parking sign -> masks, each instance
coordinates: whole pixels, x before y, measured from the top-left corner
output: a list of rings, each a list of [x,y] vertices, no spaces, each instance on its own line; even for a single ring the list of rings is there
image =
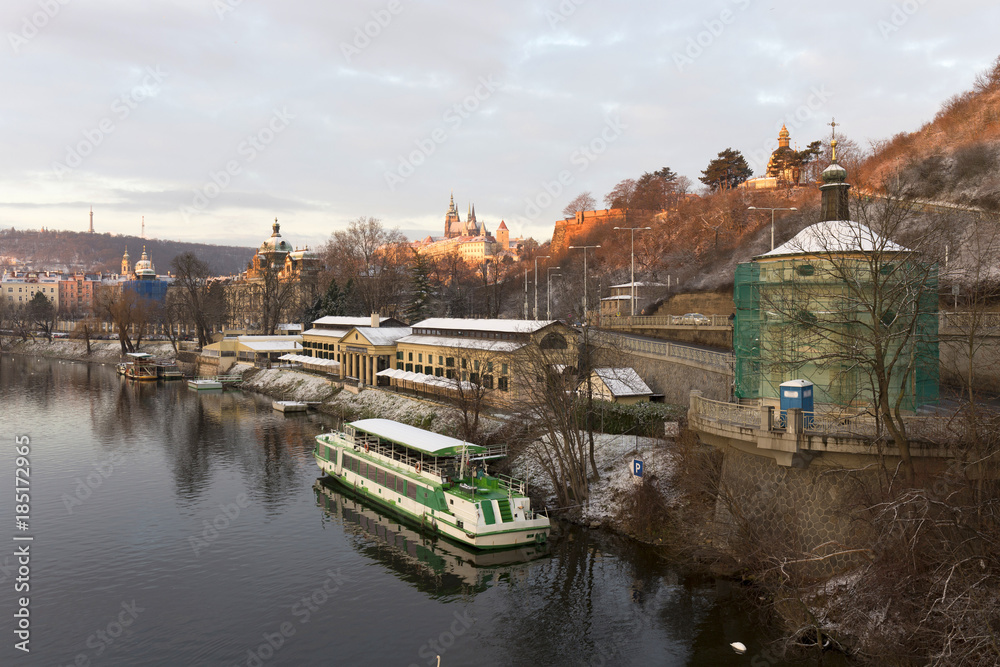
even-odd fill
[[[633,476],[638,477],[642,477],[643,473],[643,461],[638,459],[634,459],[632,468]]]

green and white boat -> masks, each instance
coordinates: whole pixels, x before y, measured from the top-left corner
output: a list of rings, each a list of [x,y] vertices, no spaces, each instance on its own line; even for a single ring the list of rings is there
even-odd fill
[[[485,448],[387,419],[366,419],[347,424],[343,431],[319,435],[314,453],[319,467],[333,479],[366,498],[379,503],[450,539],[483,550],[505,549],[546,542],[551,528],[549,518],[532,510],[524,482],[507,476],[485,475],[483,462],[506,455],[500,448]]]

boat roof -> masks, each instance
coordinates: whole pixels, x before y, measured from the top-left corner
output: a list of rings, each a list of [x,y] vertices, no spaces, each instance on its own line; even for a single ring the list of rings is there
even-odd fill
[[[145,359],[151,357],[152,355],[148,353],[138,352],[131,352],[127,354],[126,352],[127,356],[137,359]]]
[[[352,422],[348,425],[358,431],[367,433],[417,451],[434,456],[456,456],[461,454],[464,449],[468,454],[482,453],[485,448],[465,442],[459,439],[431,432],[388,419],[373,418]]]

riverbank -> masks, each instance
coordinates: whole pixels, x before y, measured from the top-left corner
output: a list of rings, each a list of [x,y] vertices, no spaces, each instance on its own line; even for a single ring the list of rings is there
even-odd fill
[[[115,364],[122,360],[121,346],[118,340],[91,340],[91,354],[87,354],[86,341],[71,339],[55,339],[50,342],[42,338],[15,343],[3,351],[14,354],[101,364]],[[156,342],[144,342],[137,351],[149,353],[157,359],[174,360],[176,355],[172,346],[169,342],[154,341]]]

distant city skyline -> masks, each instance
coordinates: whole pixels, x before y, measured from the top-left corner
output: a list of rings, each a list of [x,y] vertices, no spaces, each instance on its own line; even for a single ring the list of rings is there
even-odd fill
[[[412,240],[441,235],[451,192],[464,221],[470,202],[491,232],[504,220],[513,235],[547,240],[566,203],[585,190],[599,202],[618,181],[667,166],[695,182],[712,157],[728,146],[743,152],[757,175],[763,173],[783,122],[795,148],[828,136],[830,118],[836,116],[840,132],[861,144],[921,128],[951,96],[972,88],[974,78],[1000,55],[992,32],[1000,22],[1000,7],[984,1],[868,3],[857,0],[813,6],[785,1],[730,0],[682,7],[646,1],[615,5],[584,0],[516,1],[500,4],[390,0],[341,4],[296,0],[279,4],[228,0],[152,4],[107,0],[83,3],[13,0],[0,8],[7,44],[0,76],[5,92],[0,111],[8,140],[0,157],[0,227],[88,230],[92,205],[95,231],[139,235],[144,215],[147,237],[254,246],[267,236],[275,216],[292,244],[316,247],[359,215],[377,217]]]

